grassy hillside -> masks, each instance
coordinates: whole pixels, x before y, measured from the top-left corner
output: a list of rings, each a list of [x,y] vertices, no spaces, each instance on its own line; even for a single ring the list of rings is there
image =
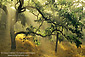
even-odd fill
[[[38,46],[33,42],[33,38],[29,36],[28,37],[27,36],[28,40],[24,40],[22,39],[26,37],[23,35],[18,35],[16,39],[17,48],[16,51],[20,52],[24,51],[22,52],[35,52],[35,54],[29,54],[29,56],[31,56],[36,57],[34,56],[41,57],[57,57],[55,56],[60,57],[84,57],[85,55],[85,45],[82,45],[81,48],[77,48],[74,43],[72,44],[67,41],[62,42],[58,44],[58,52],[56,53],[54,52],[55,46],[55,42],[51,42],[47,39],[43,38],[40,38],[40,40],[41,44]]]

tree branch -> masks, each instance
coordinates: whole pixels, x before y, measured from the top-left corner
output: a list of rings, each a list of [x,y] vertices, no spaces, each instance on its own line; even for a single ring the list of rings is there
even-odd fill
[[[57,31],[57,29],[52,30],[52,31],[49,35],[47,34],[48,35],[43,35],[33,31],[29,28],[26,29],[31,32],[28,33],[32,33],[39,36],[44,37],[52,35],[55,35],[51,33],[55,32],[53,31]]]
[[[36,31],[37,32],[43,24],[43,20],[42,22]]]
[[[73,33],[72,29],[71,31],[70,28],[71,27],[68,27],[63,24],[58,24],[53,21],[50,19],[46,18],[42,12],[40,11],[41,10],[36,7],[30,6],[26,6],[28,7],[36,9],[42,16],[42,18],[46,19],[44,20],[48,22],[51,21],[50,23],[55,24],[53,25],[61,26],[66,29],[68,30],[68,29]],[[75,31],[74,33],[76,33]],[[64,36],[65,36],[65,35],[64,34]]]

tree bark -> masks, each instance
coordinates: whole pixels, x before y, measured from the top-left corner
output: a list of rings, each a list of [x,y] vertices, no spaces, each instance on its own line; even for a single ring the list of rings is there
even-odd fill
[[[16,44],[14,31],[14,26],[11,26],[10,30],[11,40],[11,50],[16,49]]]
[[[16,9],[15,18],[13,19],[11,19],[11,24],[10,29],[11,41],[11,49],[16,49],[16,44],[15,37],[16,37],[14,33],[14,25],[18,20],[18,14],[24,12],[25,10],[25,8],[22,8],[23,4],[24,4],[24,0],[19,0],[20,5],[19,6],[17,10]],[[20,11],[23,10],[24,9],[24,11]]]
[[[56,54],[57,52],[58,40],[59,38],[58,37],[59,33],[57,31],[56,39],[56,43],[55,50]]]
[[[15,37],[16,37],[14,33],[15,32],[14,29],[14,25],[17,21],[18,17],[18,12],[15,13],[15,18],[13,19],[11,19],[10,30],[11,42],[11,50],[15,50],[16,48],[16,44]]]

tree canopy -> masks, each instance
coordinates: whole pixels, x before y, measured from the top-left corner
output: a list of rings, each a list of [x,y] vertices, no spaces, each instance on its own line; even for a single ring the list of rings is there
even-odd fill
[[[61,36],[65,36],[63,37],[65,38],[72,43],[72,42],[76,43],[77,48],[78,47],[83,43],[79,40],[84,38],[83,37],[82,29],[84,29],[85,27],[84,21],[83,23],[85,13],[84,10],[84,4],[85,2],[81,1],[72,1],[74,2],[70,1],[62,0],[63,1],[59,0],[56,2],[55,2],[52,0],[48,1],[48,0],[44,3],[43,4],[38,1],[35,2],[35,0],[31,2],[34,4],[31,5],[30,3],[28,7],[33,8],[32,10],[29,9],[31,13],[33,13],[37,18],[38,19],[34,21],[39,23],[40,23],[40,24],[39,28],[33,27],[32,25],[29,29],[28,27],[27,30],[31,31],[29,32],[43,37],[44,37],[52,35],[56,35],[58,31],[58,34],[59,32]],[[40,27],[41,27],[44,21],[45,21],[51,25],[43,31],[45,32],[43,33],[41,33]],[[38,11],[38,14],[34,13],[34,12]],[[33,28],[32,31],[30,28]],[[33,10],[36,9],[35,11]],[[81,3],[81,7],[80,5]],[[33,30],[34,29],[36,30]],[[66,32],[68,33],[65,33]]]
[[[65,38],[72,43],[73,42],[75,43],[78,48],[82,43],[80,40],[81,39],[83,39],[83,35],[82,30],[85,29],[85,19],[84,21],[85,17],[85,8],[84,4],[85,6],[85,1],[77,0],[79,1],[71,0],[72,1],[68,0],[70,1],[66,0],[42,0],[44,1],[40,0],[24,0],[24,5],[23,3],[22,7],[28,9],[30,13],[31,12],[34,16],[35,15],[37,19],[33,21],[38,23],[41,24],[37,27],[39,28],[32,26],[34,25],[29,26],[26,30],[30,33],[27,34],[31,33],[35,35],[37,35],[43,37],[54,35],[57,35],[59,32],[59,35]],[[48,26],[50,27],[48,27],[44,30],[41,29],[41,27],[45,21],[46,22],[51,25]],[[3,5],[5,5],[4,3],[12,3],[10,2],[14,1],[15,5],[13,5],[15,8],[16,3],[18,0],[16,1],[12,0],[9,2],[9,0],[5,0],[3,1],[0,1],[1,2],[2,2]],[[18,8],[17,6],[20,4],[18,4],[16,7],[15,9],[17,10]],[[3,2],[5,1],[6,1],[7,2]],[[21,11],[20,13],[22,13]],[[43,34],[42,32],[43,30]],[[22,12],[22,9],[21,10]]]

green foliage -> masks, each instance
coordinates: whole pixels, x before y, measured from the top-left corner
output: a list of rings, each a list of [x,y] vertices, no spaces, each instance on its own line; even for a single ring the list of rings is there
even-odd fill
[[[66,4],[66,0],[59,0],[58,3],[62,5],[65,4]]]
[[[81,22],[79,22],[83,19],[82,18],[83,13],[80,12],[83,12],[83,8],[82,10],[83,6],[81,7],[74,7],[73,3],[74,5],[74,2],[63,0],[59,0],[55,3],[51,0],[46,0],[50,3],[46,4],[46,6],[42,7],[44,6],[39,3],[40,2],[35,2],[35,6],[37,9],[36,10],[41,14],[39,15],[43,15],[39,18],[41,19],[35,20],[35,22],[40,22],[45,21],[50,24],[50,26],[44,30],[44,34],[43,35],[40,33],[39,36],[41,34],[41,36],[45,36],[49,36],[55,34],[56,35],[55,31],[56,33],[56,31],[60,33],[61,35],[61,36],[65,37],[68,41],[76,43],[77,48],[78,47],[83,43],[78,39],[83,39],[82,29],[84,26],[85,25]],[[63,30],[64,29],[66,29],[69,34],[70,32],[70,35],[66,35]],[[46,10],[51,12],[52,13],[46,12],[46,11]],[[63,37],[60,37],[59,40],[63,40],[61,38]],[[61,28],[62,27],[64,28]]]
[[[38,22],[39,23],[43,21],[43,18],[39,18],[38,20],[34,20],[34,22]]]
[[[40,42],[36,39],[34,39],[34,41],[36,45],[40,45]]]
[[[46,36],[47,35],[50,35],[51,33],[50,27],[49,29],[48,27],[45,31]]]
[[[34,32],[34,29],[37,29],[33,26],[31,25],[26,29],[30,34],[33,30]]]
[[[31,10],[29,11],[33,14],[34,12],[36,13],[37,11],[38,15],[36,14],[34,14],[37,18],[38,19],[34,20],[36,22],[40,24],[42,24],[37,28],[32,25],[31,25],[26,29],[30,34],[31,32],[34,36],[38,35],[44,37],[54,35],[58,34],[56,33],[58,32],[61,36],[60,35],[59,40],[62,40],[62,37],[67,39],[68,41],[73,42],[75,43],[78,48],[79,46],[83,43],[79,40],[84,38],[83,37],[82,29],[84,29],[85,25],[84,26],[84,22],[82,22],[85,17],[85,13],[83,11],[83,7],[85,6],[76,7],[78,6],[74,4],[79,3],[81,2],[77,1],[79,2],[75,2],[68,0],[58,0],[56,3],[55,0],[45,0],[48,1],[43,4],[41,4],[43,3],[37,0],[33,0],[30,2],[28,2],[28,6],[25,7],[29,7],[26,9]],[[40,27],[44,24],[42,23],[47,22],[47,24],[50,24],[45,30],[44,29],[42,34],[42,29]],[[26,20],[23,18],[22,17],[22,21],[21,19],[23,25],[25,25]],[[4,6],[5,4],[5,2],[3,2],[8,0],[3,0],[5,1],[0,1],[0,5],[2,3]],[[38,40],[37,42],[36,40],[36,44],[39,44]],[[67,35],[66,32],[69,34],[71,35]],[[82,3],[81,3],[82,5],[84,4]],[[67,31],[64,31],[65,30]]]
[[[55,1],[56,0],[46,0],[50,3],[53,4]]]

